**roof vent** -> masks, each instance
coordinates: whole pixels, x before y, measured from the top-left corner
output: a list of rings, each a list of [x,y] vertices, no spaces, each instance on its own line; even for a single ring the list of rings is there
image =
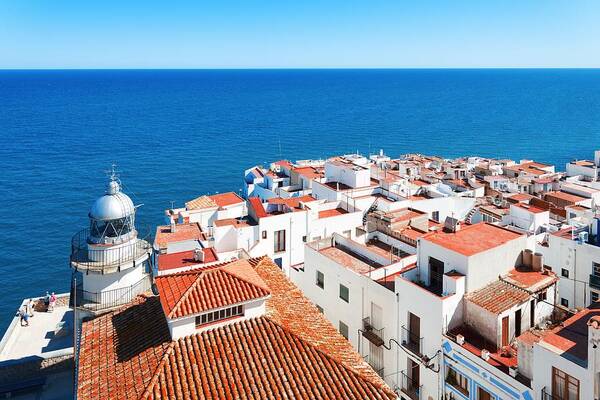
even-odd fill
[[[459,334],[456,337],[457,344],[461,345],[461,346],[463,345],[465,341],[465,337],[463,335]]]
[[[204,254],[203,249],[195,249],[194,252],[194,261],[203,262],[204,260]]]

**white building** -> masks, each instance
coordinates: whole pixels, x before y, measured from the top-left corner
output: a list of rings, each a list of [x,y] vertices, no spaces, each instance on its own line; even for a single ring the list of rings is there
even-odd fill
[[[291,278],[307,297],[312,301],[352,344],[355,348],[373,368],[390,386],[399,388],[402,384],[402,374],[398,367],[398,358],[401,352],[400,348],[391,344],[390,339],[398,341],[400,328],[397,317],[399,306],[393,283],[394,276],[414,268],[417,255],[404,252],[399,248],[376,239],[369,240],[365,246],[338,234],[334,234],[330,237],[308,243],[305,247],[305,259],[303,268],[293,272]],[[383,237],[383,233],[378,233],[378,237]]]

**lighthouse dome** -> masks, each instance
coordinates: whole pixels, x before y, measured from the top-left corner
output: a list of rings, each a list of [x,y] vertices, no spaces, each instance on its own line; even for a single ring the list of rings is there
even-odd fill
[[[119,183],[115,181],[111,181],[106,194],[96,200],[92,206],[88,216],[93,219],[102,221],[115,220],[131,216],[136,211],[133,203],[129,196],[120,191],[120,187]]]

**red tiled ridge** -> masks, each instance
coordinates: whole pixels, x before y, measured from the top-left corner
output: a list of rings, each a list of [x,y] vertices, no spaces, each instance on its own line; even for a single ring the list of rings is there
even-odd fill
[[[178,318],[249,301],[267,296],[271,293],[268,288],[256,273],[250,264],[245,260],[240,260],[221,267],[187,271],[175,274],[159,276],[155,280],[165,315],[169,318]]]
[[[124,315],[128,307],[84,323],[79,362],[78,393],[79,400],[122,399],[283,399],[395,399],[396,395],[313,305],[269,258],[246,260],[273,293],[266,303],[267,312],[264,316],[230,324],[172,341],[163,342],[168,331],[157,297],[136,299],[136,313]],[[122,340],[123,324],[130,326],[129,336],[136,345]],[[146,334],[160,329],[162,334],[152,341]],[[116,358],[117,353],[127,354],[127,359]],[[148,361],[147,353],[155,356]]]

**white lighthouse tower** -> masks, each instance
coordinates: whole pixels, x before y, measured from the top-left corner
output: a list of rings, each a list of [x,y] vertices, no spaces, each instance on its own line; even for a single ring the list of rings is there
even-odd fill
[[[120,182],[117,178],[113,168],[106,193],[95,201],[89,212],[90,227],[73,235],[70,262],[73,273],[73,296],[76,306],[85,308],[91,311],[103,311],[127,303],[140,293],[151,288],[151,258],[152,246],[146,241],[139,237],[135,225],[136,208],[129,196],[122,192]]]

